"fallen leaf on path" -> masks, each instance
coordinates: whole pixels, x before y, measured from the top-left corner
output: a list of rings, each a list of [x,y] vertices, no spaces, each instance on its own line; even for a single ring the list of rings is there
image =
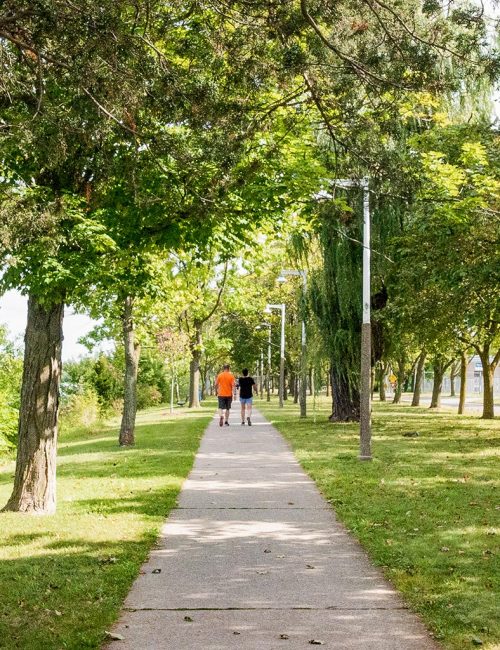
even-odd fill
[[[280,559],[286,558],[285,557],[285,555],[277,555],[276,557]]]
[[[153,569],[152,572],[153,574],[157,574],[161,573],[161,569],[157,568],[158,569]]]
[[[242,634],[238,631],[233,631],[233,635],[239,635]]]
[[[316,567],[310,564],[307,564],[306,567],[308,569],[315,569]]]
[[[289,635],[285,634],[280,634],[280,637],[278,638],[285,640],[289,639]]]
[[[324,642],[320,640],[313,639],[309,641],[309,644],[314,645],[324,645]]]
[[[265,553],[267,554],[273,552],[269,549],[265,549],[264,552]]]
[[[264,575],[269,573],[269,571],[265,570],[257,570],[256,573],[260,575]]]
[[[185,616],[184,619],[184,621],[189,622],[193,622],[193,619],[189,616]]]
[[[124,640],[124,638],[123,636],[119,634],[106,631],[105,633],[107,637],[113,640]]]

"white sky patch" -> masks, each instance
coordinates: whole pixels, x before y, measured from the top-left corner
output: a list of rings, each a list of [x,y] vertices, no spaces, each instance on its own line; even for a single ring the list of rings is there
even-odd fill
[[[86,315],[75,314],[73,309],[66,307],[63,328],[64,338],[62,352],[63,361],[75,360],[89,354],[86,347],[78,343],[78,339],[87,334],[99,323]],[[26,326],[27,314],[27,297],[23,296],[17,291],[12,290],[5,293],[0,299],[0,324],[6,325],[9,330],[10,338],[15,338],[17,343],[22,343]],[[106,341],[98,349],[109,350],[112,346],[112,342]]]

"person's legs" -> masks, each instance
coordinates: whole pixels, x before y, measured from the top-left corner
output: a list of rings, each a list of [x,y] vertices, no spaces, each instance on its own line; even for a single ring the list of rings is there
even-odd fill
[[[245,401],[241,398],[240,397],[241,415],[241,424],[244,425],[245,423]]]
[[[229,414],[227,398],[223,397],[218,397],[218,402],[219,410],[218,408],[219,416],[219,426],[223,426],[224,422],[224,412],[225,414],[225,418],[227,422],[229,415]]]
[[[252,423],[251,423],[252,403],[252,398],[251,398],[247,400],[247,405],[246,403],[247,409],[247,422],[250,427]]]

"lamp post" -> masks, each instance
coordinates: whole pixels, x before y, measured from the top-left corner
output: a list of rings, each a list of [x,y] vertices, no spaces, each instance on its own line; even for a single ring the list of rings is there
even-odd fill
[[[369,178],[359,179],[332,179],[331,184],[344,189],[359,187],[363,190],[363,278],[362,299],[363,309],[361,339],[361,373],[360,396],[360,460],[371,460],[371,393],[370,389],[371,373],[371,323],[370,304],[371,300],[370,281],[370,262],[371,256],[370,237]]]
[[[270,388],[271,386],[271,344],[272,346],[271,337],[271,323],[262,323],[261,325],[257,325],[255,329],[259,330],[263,328],[268,328],[268,344],[267,361],[266,384],[267,401],[270,402],[271,398]]]
[[[305,418],[307,414],[306,392],[307,388],[307,361],[306,338],[306,324],[304,315],[302,316],[301,331],[301,345],[300,378],[300,390],[299,394],[300,410],[300,417]],[[303,285],[303,296],[305,297],[307,290],[307,272],[304,270],[297,270],[283,269],[277,281],[285,281],[286,277],[291,276],[301,277]]]
[[[281,309],[281,329],[280,352],[280,370],[279,393],[279,408],[283,407],[284,389],[285,354],[285,304],[267,304],[264,312],[270,314],[272,309]]]

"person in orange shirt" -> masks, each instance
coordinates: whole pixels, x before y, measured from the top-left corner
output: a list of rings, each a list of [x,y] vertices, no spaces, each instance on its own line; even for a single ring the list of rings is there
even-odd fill
[[[229,414],[231,407],[232,400],[235,395],[236,385],[236,381],[234,376],[230,371],[230,365],[223,365],[223,371],[217,375],[215,383],[216,392],[218,397],[219,417],[219,427],[224,425],[229,426]]]

